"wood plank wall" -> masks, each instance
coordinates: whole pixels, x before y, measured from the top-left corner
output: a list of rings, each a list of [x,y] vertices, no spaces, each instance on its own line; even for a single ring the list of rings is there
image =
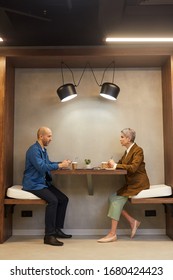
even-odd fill
[[[14,120],[14,72],[15,74],[14,68],[9,62],[7,58],[3,57],[0,57],[0,244],[11,235],[12,231],[12,218],[11,209],[9,205],[5,213],[4,200],[5,194],[7,187],[11,186],[13,182],[13,158]],[[8,210],[8,215],[6,214]]]
[[[165,184],[170,185],[173,187],[173,57],[170,57],[162,68],[162,82],[163,114],[163,123],[164,145],[164,159],[165,179]]]

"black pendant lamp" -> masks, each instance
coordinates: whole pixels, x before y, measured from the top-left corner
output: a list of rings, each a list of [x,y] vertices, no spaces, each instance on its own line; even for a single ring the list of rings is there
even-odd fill
[[[67,83],[69,84],[65,84],[61,86],[57,89],[57,93],[61,101],[61,102],[65,102],[74,98],[77,96],[77,91],[76,93],[75,85],[71,83]]]
[[[100,95],[105,98],[111,100],[116,100],[120,91],[120,89],[116,84],[112,83],[111,83],[106,82],[102,84],[101,88]]]
[[[114,100],[114,102],[117,98],[120,91],[120,88],[115,84],[114,83],[115,67],[115,62],[113,62],[115,61],[111,62],[105,70],[104,70],[102,78],[101,85],[100,84],[101,88],[100,95],[101,96],[105,98],[110,100]],[[113,67],[113,73],[112,82],[107,82],[103,83],[102,84],[106,70],[112,65]]]
[[[72,99],[76,97],[77,96],[76,87],[80,84],[86,69],[88,65],[90,69],[91,70],[95,80],[99,87],[100,86],[101,87],[100,94],[103,97],[110,100],[116,100],[120,91],[120,88],[115,84],[114,83],[115,63],[113,60],[104,71],[102,77],[101,84],[99,84],[97,80],[93,70],[90,64],[87,62],[84,68],[80,78],[77,84],[75,83],[74,76],[72,71],[68,66],[68,65],[63,62],[61,62],[61,70],[63,85],[60,86],[57,90],[57,94],[62,102],[64,102]],[[68,83],[64,84],[64,77],[63,70],[63,66],[65,66],[70,71],[72,75],[73,83]],[[103,81],[105,74],[106,70],[113,65],[113,75],[112,82],[107,82],[103,83]]]
[[[63,85],[61,86],[57,89],[57,93],[61,101],[61,102],[65,102],[74,98],[77,96],[77,93],[75,88],[76,86],[73,73],[71,69],[68,66],[68,65],[63,62],[61,62],[61,70]],[[71,72],[72,76],[72,77],[74,84],[70,83],[64,84],[64,77],[63,70],[63,66],[64,66]]]

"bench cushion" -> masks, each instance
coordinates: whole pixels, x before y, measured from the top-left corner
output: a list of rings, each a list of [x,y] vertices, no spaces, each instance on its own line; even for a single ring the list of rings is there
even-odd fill
[[[8,188],[7,191],[7,197],[19,199],[40,199],[40,198],[33,194],[29,192],[22,190],[22,186],[20,185],[15,185],[13,186]]]
[[[173,187],[169,186],[163,184],[159,184],[161,185],[151,185],[149,189],[143,190],[136,195],[131,197],[132,198],[137,199],[144,198],[159,197],[163,197],[172,195],[172,188]]]

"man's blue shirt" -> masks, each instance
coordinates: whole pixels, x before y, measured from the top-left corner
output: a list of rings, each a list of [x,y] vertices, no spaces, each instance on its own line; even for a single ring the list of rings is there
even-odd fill
[[[59,162],[52,162],[50,161],[45,148],[43,149],[40,144],[37,142],[34,144],[27,150],[26,155],[25,169],[23,178],[23,182],[22,182],[24,191],[25,190],[38,190],[47,187],[46,182],[46,174],[47,172],[51,180],[52,177],[50,172],[51,170],[55,170],[59,168],[58,163]]]

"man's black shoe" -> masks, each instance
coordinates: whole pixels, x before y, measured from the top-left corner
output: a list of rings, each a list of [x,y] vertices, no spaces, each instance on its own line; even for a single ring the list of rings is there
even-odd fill
[[[72,236],[73,235],[67,234],[66,234],[60,229],[56,229],[56,234],[53,236],[60,238],[71,238]]]
[[[45,235],[44,240],[44,244],[46,244],[56,246],[62,246],[63,244],[63,242],[57,240],[55,236],[53,235]]]

